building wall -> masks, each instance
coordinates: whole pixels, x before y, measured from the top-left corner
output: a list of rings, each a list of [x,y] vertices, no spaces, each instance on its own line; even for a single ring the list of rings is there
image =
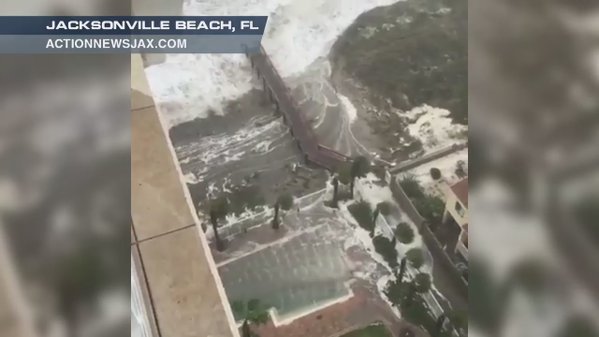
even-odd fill
[[[468,223],[469,219],[468,218],[468,209],[460,202],[455,194],[452,190],[448,187],[446,191],[446,200],[445,209],[448,214],[453,217],[456,222],[461,227]],[[456,205],[460,205],[462,212],[458,211]]]
[[[464,232],[462,232],[460,236],[456,245],[456,252],[460,254],[465,260],[468,260],[468,249],[464,244],[462,240],[462,238],[464,234]]]
[[[465,205],[461,203],[452,189],[448,186],[446,190],[446,198],[444,220],[445,224],[447,216],[451,216],[460,227],[462,231],[459,236],[456,244],[455,251],[461,255],[464,259],[468,260],[468,249],[463,243],[463,236],[467,230],[464,226],[469,223],[468,210]]]

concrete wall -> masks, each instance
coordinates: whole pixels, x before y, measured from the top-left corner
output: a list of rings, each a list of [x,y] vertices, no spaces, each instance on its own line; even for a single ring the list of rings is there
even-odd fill
[[[445,210],[449,213],[460,227],[461,228],[469,222],[468,214],[468,210],[466,206],[461,203],[451,188],[448,185],[445,190],[446,200],[445,206]],[[460,205],[463,211],[460,213],[456,207],[456,203]]]

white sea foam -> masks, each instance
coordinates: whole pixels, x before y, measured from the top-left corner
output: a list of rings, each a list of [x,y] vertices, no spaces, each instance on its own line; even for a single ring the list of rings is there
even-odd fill
[[[357,117],[357,111],[355,107],[349,98],[343,95],[339,94],[338,93],[338,97],[341,103],[343,104],[344,110],[348,117],[351,124]]]
[[[457,141],[466,137],[465,134],[467,130],[466,126],[459,124],[454,124],[451,118],[449,117],[450,111],[444,109],[432,107],[427,105],[423,105],[406,112],[405,116],[412,121],[407,128],[411,136],[420,140],[426,152],[431,152],[452,144]]]
[[[263,43],[282,76],[291,76],[302,72],[318,58],[326,56],[338,36],[362,13],[375,7],[392,4],[394,0],[235,0],[228,1],[211,0],[190,0],[185,2],[183,11],[184,15],[270,15]],[[146,71],[151,89],[161,112],[170,126],[206,116],[208,110],[212,110],[222,115],[224,102],[238,98],[252,88],[252,76],[248,62],[243,55],[167,55],[166,62],[148,67]]]

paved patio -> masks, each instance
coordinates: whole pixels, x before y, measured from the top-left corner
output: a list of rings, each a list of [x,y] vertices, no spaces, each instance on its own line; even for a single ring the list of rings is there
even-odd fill
[[[369,325],[376,322],[382,322],[395,337],[398,332],[406,328],[411,328],[415,333],[415,337],[430,337],[427,333],[409,323],[398,318],[391,313],[386,303],[381,300],[377,295],[368,290],[360,284],[353,286],[354,296],[346,301],[328,307],[295,320],[289,324],[277,327],[272,322],[252,329],[262,337],[337,337],[349,332]]]

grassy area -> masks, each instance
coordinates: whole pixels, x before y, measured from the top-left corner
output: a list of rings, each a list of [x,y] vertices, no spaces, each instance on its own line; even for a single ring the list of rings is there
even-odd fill
[[[466,124],[468,119],[467,108],[467,0],[407,0],[385,7],[381,7],[363,14],[346,31],[334,46],[332,57],[334,66],[342,67],[355,78],[367,86],[378,96],[389,98],[395,107],[402,109],[408,109],[425,103],[450,110],[455,121]]]
[[[361,227],[370,232],[373,228],[373,221],[372,223],[373,213],[371,207],[369,203],[365,201],[357,201],[348,206],[349,211]]]
[[[342,336],[340,337],[392,337],[392,336],[385,326],[381,324],[374,324],[360,330],[356,330]]]

